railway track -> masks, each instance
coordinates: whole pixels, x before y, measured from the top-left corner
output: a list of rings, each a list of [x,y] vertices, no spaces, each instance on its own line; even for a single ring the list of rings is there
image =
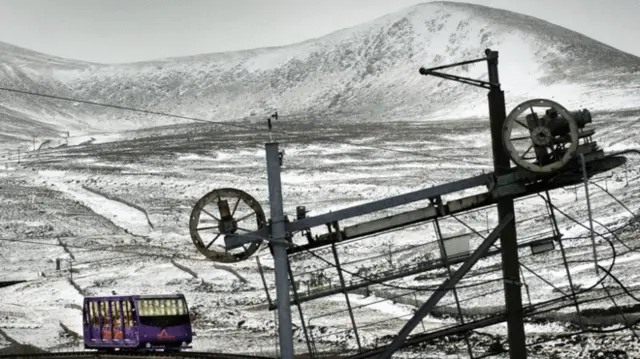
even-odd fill
[[[130,359],[153,358],[161,358],[204,359],[202,358],[211,359],[274,359],[271,357],[246,355],[238,354],[215,353],[207,352],[148,352],[134,353],[130,352],[114,353],[102,353],[94,351],[79,352],[74,352],[41,353],[25,354],[8,354],[0,355],[0,358],[31,359],[42,358],[69,359]]]

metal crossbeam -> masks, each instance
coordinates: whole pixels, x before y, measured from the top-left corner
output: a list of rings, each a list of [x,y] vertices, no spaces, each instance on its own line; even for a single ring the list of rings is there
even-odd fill
[[[430,313],[437,304],[447,293],[452,288],[461,280],[464,276],[484,255],[500,236],[503,229],[514,222],[514,213],[508,213],[500,222],[500,223],[486,238],[463,264],[455,271],[451,277],[443,282],[423,305],[418,309],[414,315],[403,327],[398,334],[381,355],[379,359],[387,359],[391,357],[393,353],[402,347],[406,339],[413,330],[422,320],[426,315]]]
[[[355,206],[313,217],[306,218],[295,222],[286,223],[286,230],[290,233],[298,231],[306,228],[310,228],[335,222],[407,204],[475,187],[488,185],[491,181],[491,175],[485,174],[465,179],[420,190]],[[225,244],[228,249],[236,248],[248,243],[258,240],[258,238],[266,238],[268,233],[268,229],[261,229],[263,230],[240,234],[231,234],[225,236]]]
[[[581,181],[573,178],[573,167],[569,166],[567,173],[568,177],[564,178],[562,172],[555,176],[553,181],[539,181],[528,172],[516,171],[498,176],[487,174],[466,179],[470,185],[462,185],[463,189],[472,188],[485,182],[490,187],[490,192],[470,196],[448,201],[444,207],[446,214],[455,213],[494,204],[502,197],[509,197],[516,198],[547,190],[558,188]],[[346,240],[430,220],[440,216],[432,206],[410,211],[345,227],[342,239]],[[361,215],[352,213],[363,209],[362,214],[374,212],[379,209],[371,210],[371,205],[379,206],[377,201],[285,224],[287,233],[292,233],[301,229],[313,227],[307,224],[320,225],[330,223],[336,217],[343,219]],[[225,246],[229,249],[239,248],[243,245],[251,242],[260,241],[269,237],[270,225],[259,230],[248,233],[225,235]],[[587,169],[589,177],[601,172],[617,167],[624,163],[625,157],[615,157],[618,153],[601,158],[589,153],[585,158],[586,162],[595,166]],[[327,236],[320,235],[317,241],[288,249],[289,254],[320,247],[331,244],[333,240]],[[424,192],[448,186],[444,185],[389,198],[394,199],[405,196],[411,197],[410,202],[404,202],[406,197],[402,199],[402,203],[396,206],[429,198],[434,192],[427,193],[426,198]],[[458,187],[447,190],[445,194],[459,191]],[[462,181],[451,183],[456,184]]]

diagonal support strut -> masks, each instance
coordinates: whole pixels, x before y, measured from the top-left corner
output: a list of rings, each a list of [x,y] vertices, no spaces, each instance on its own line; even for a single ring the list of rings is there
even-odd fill
[[[405,345],[405,340],[413,330],[422,320],[426,315],[430,313],[440,300],[445,296],[449,289],[453,288],[484,255],[500,236],[503,229],[515,219],[513,213],[508,213],[499,224],[486,238],[471,255],[453,275],[442,283],[425,303],[418,309],[414,315],[403,327],[395,338],[386,348],[378,359],[389,359],[394,353]]]

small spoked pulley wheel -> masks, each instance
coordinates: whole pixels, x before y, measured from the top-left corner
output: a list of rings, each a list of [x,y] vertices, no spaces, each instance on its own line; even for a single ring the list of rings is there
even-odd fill
[[[210,259],[217,262],[230,263],[245,260],[258,250],[262,242],[261,238],[234,249],[227,249],[224,242],[224,236],[231,234],[241,234],[255,231],[263,228],[266,223],[264,211],[258,202],[251,196],[242,190],[231,188],[224,188],[211,191],[199,200],[195,205],[191,213],[189,225],[190,235],[198,251]]]
[[[508,115],[503,126],[503,145],[513,162],[518,166],[535,173],[546,174],[553,173],[562,169],[575,155],[579,141],[579,131],[577,123],[570,112],[558,103],[545,99],[533,99],[524,102],[515,107]]]

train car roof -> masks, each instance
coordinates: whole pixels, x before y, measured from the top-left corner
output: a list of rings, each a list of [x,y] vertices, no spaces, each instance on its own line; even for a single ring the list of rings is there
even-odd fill
[[[132,297],[137,298],[144,299],[148,299],[167,298],[184,298],[184,295],[180,293],[175,293],[177,294],[167,294],[147,295],[132,295]]]
[[[139,299],[151,299],[174,298],[184,298],[184,294],[178,293],[176,294],[166,294],[144,295],[114,295],[92,296],[85,296],[84,299],[98,300],[99,299],[132,299],[130,298]]]

